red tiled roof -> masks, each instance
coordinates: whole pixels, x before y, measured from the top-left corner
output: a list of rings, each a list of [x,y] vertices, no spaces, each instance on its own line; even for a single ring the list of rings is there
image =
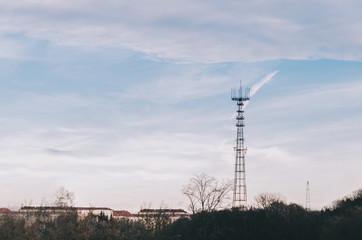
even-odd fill
[[[112,209],[105,207],[62,207],[44,206],[37,207],[29,206],[25,206],[20,209],[22,210],[65,210],[63,209],[68,210],[66,209],[73,210],[112,210]]]
[[[76,209],[81,210],[112,210],[111,208],[105,207],[76,207]]]
[[[113,212],[113,216],[131,216],[133,215],[129,212],[124,210],[117,210],[119,211],[115,211]]]
[[[165,212],[180,213],[187,213],[182,209],[142,209],[141,208],[140,213],[153,212]]]
[[[11,213],[12,211],[10,209],[6,208],[0,208],[0,213]]]

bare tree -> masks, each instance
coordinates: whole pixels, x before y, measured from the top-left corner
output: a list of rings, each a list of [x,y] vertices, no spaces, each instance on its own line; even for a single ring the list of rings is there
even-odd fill
[[[143,201],[140,207],[141,211],[143,209],[151,209],[152,207],[152,202],[148,201]]]
[[[255,196],[254,200],[257,208],[262,208],[264,209],[269,207],[274,203],[285,203],[285,197],[278,193],[272,193],[264,192]]]
[[[55,206],[60,207],[72,207],[74,203],[74,193],[67,190],[62,186],[60,187],[59,187],[55,194],[55,198],[56,198],[54,202]]]
[[[21,203],[21,207],[27,206],[31,206],[33,202],[33,201],[31,198],[30,200],[24,199]]]
[[[190,210],[194,213],[202,211],[214,211],[222,207],[226,199],[228,199],[228,194],[231,190],[232,185],[230,181],[226,181],[219,183],[216,179],[205,174],[196,174],[191,178],[186,186],[184,186],[182,192],[188,197],[189,201],[189,206]]]

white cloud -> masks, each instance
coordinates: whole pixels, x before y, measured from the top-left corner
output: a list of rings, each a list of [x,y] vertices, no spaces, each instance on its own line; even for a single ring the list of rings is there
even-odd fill
[[[34,134],[25,136],[21,135],[9,137],[3,137],[0,146],[2,157],[0,161],[1,168],[6,169],[6,173],[1,176],[10,180],[16,175],[17,183],[29,188],[22,191],[23,196],[32,197],[36,203],[44,195],[44,191],[38,191],[30,193],[35,185],[42,181],[42,185],[46,185],[46,190],[59,185],[72,186],[77,195],[91,195],[87,186],[102,186],[106,189],[113,185],[119,192],[114,200],[98,199],[102,204],[106,203],[120,208],[119,196],[125,191],[132,195],[126,200],[123,196],[123,200],[135,208],[143,201],[159,201],[161,196],[171,202],[182,197],[180,190],[183,183],[195,172],[211,172],[214,164],[224,162],[223,153],[218,150],[219,144],[217,137],[208,135],[201,136],[197,134],[159,132],[142,135],[138,133],[131,135],[124,135],[117,133],[120,138],[115,141],[110,141],[114,133],[108,132],[105,136],[99,135],[102,129],[79,129],[75,132],[69,133],[69,131],[46,129],[47,134],[40,135]],[[14,198],[14,194],[9,194],[1,201],[2,205],[8,201],[14,203]],[[78,202],[83,205],[87,205],[87,199],[78,198]],[[3,191],[11,190],[15,185],[9,183]],[[142,190],[152,192],[152,196],[144,196]],[[134,192],[134,187],[140,190]],[[177,197],[170,197],[171,193]],[[143,186],[149,186],[147,190]],[[102,191],[105,195],[107,190]],[[160,188],[161,184],[165,188]],[[164,189],[169,189],[165,193]]]
[[[215,172],[215,166],[222,165],[231,158],[225,150],[227,144],[221,136],[188,126],[192,122],[196,126],[221,122],[223,118],[208,119],[205,115],[206,122],[200,115],[191,116],[195,113],[178,112],[167,117],[167,112],[150,117],[141,110],[130,115],[129,110],[124,111],[123,106],[115,112],[117,99],[84,98],[74,95],[62,95],[50,96],[27,95],[12,100],[2,105],[3,115],[1,122],[2,136],[0,140],[0,149],[2,156],[0,160],[0,168],[7,172],[1,175],[9,181],[3,191],[9,194],[1,200],[0,204],[14,203],[14,199],[19,199],[19,191],[27,198],[33,199],[35,205],[48,192],[59,185],[71,186],[77,194],[83,197],[78,199],[79,204],[88,205],[87,199],[91,194],[86,186],[92,186],[107,189],[113,187],[129,193],[129,199],[121,200],[136,209],[143,200],[159,201],[161,197],[171,202],[182,198],[180,191],[182,185],[194,172]],[[97,201],[110,206],[120,207],[119,197],[123,193],[117,193],[113,201],[99,198]],[[96,114],[103,116],[94,122],[88,120]],[[145,197],[141,191],[151,191],[154,196]],[[25,188],[10,192],[18,184],[22,184]],[[38,190],[33,192],[33,186],[43,186]],[[218,176],[224,176],[225,172],[218,172]],[[162,128],[154,127],[160,123]],[[144,190],[134,192],[135,188]],[[16,183],[10,183],[16,177]],[[162,189],[173,189],[166,192]]]
[[[0,150],[2,154],[0,161],[3,177],[11,181],[3,190],[9,194],[1,202],[6,203],[19,196],[19,192],[36,200],[44,196],[45,192],[59,185],[71,186],[79,197],[79,204],[87,205],[90,197],[92,201],[117,207],[126,204],[136,209],[144,200],[158,201],[164,199],[175,201],[182,198],[180,188],[194,172],[205,172],[220,178],[232,176],[234,156],[233,150],[235,129],[233,121],[226,118],[226,113],[234,109],[233,104],[228,99],[227,106],[217,107],[201,105],[193,109],[174,109],[178,104],[147,103],[151,108],[142,109],[137,100],[118,98],[120,96],[88,98],[70,94],[50,96],[27,95],[2,103],[2,108]],[[313,182],[319,181],[319,188],[325,188],[335,180],[327,182],[318,179],[317,175],[328,165],[331,174],[335,174],[339,168],[349,181],[360,181],[352,168],[339,166],[342,156],[345,163],[358,167],[360,152],[361,116],[350,114],[345,118],[336,115],[336,108],[342,111],[349,108],[352,112],[360,107],[360,81],[347,84],[333,84],[314,86],[315,91],[305,90],[295,90],[282,96],[270,94],[265,102],[248,108],[246,133],[248,184],[251,196],[261,191],[275,191],[285,193],[294,201],[304,198],[298,197],[298,189],[292,187],[308,178]],[[120,194],[112,193],[113,199],[118,199],[122,195],[123,203],[94,197],[84,186],[90,185],[106,194],[120,188]],[[201,80],[194,85],[190,83],[190,93],[200,86],[207,85],[207,80]],[[201,96],[218,93],[218,88],[222,88],[215,79],[216,84],[211,84],[210,93]],[[20,183],[29,187],[12,193],[12,187]],[[42,186],[44,191],[29,192],[33,185]],[[176,98],[182,98],[184,93],[188,94],[187,89],[176,91]],[[296,114],[304,114],[321,120],[305,121],[305,117]],[[151,199],[144,196],[143,192],[153,192]],[[320,198],[318,208],[328,199]],[[136,199],[140,202],[130,204],[128,199]],[[166,94],[162,98],[167,99],[172,96]],[[297,118],[301,121],[294,123],[297,127],[292,124]],[[308,110],[312,105],[318,109]],[[156,96],[161,93],[154,93],[149,96]],[[284,184],[287,180],[294,184]],[[166,90],[173,87],[167,84]],[[330,119],[326,114],[333,113]],[[341,99],[335,96],[346,96]]]
[[[362,84],[359,80],[354,82],[334,83],[317,83],[289,88],[287,93],[273,92],[257,104],[249,105],[246,114],[247,119],[246,134],[246,145],[250,150],[246,156],[250,195],[265,191],[288,193],[288,200],[301,203],[305,193],[305,184],[308,179],[313,183],[313,208],[319,208],[357,188],[362,179],[355,169],[361,169],[360,157],[362,153],[360,146],[362,135],[361,123],[362,119],[360,111],[362,101],[360,93]],[[327,191],[331,186],[337,186],[334,191]],[[330,178],[337,175],[344,177],[338,178]]]
[[[96,198],[103,205],[120,206],[127,201],[115,202],[122,198],[145,200],[174,199],[180,199],[179,189],[194,172],[205,172],[218,177],[232,176],[234,122],[225,117],[233,112],[235,106],[229,101],[228,90],[240,78],[250,85],[264,73],[261,68],[276,69],[266,63],[259,63],[189,64],[194,62],[255,61],[284,58],[299,59],[328,58],[361,60],[361,33],[355,30],[360,28],[361,17],[357,2],[305,1],[300,3],[284,1],[225,2],[217,1],[143,1],[124,2],[114,1],[99,2],[94,0],[69,2],[32,0],[28,1],[0,1],[2,12],[0,19],[0,42],[4,46],[0,58],[20,58],[32,56],[38,60],[44,60],[38,50],[53,51],[50,55],[58,60],[39,85],[25,76],[18,76],[21,81],[8,87],[11,91],[26,82],[31,83],[21,90],[33,92],[45,92],[48,87],[58,95],[11,93],[1,104],[0,170],[8,183],[3,190],[9,202],[27,194],[38,200],[44,192],[57,185],[71,185],[83,205],[98,190],[110,197]],[[282,92],[278,89],[267,96],[255,95],[255,103],[247,109],[246,143],[250,150],[247,155],[248,183],[256,191],[268,185],[280,192],[296,194],[295,183],[311,176],[317,179],[320,172],[324,174],[319,187],[328,188],[330,176],[323,171],[327,163],[332,176],[341,168],[350,181],[359,182],[359,175],[339,162],[343,156],[350,165],[358,166],[361,118],[359,114],[362,86],[359,82],[332,85],[324,83],[306,87],[302,82],[288,92]],[[103,59],[84,63],[84,58],[69,53],[77,48],[94,48],[106,55],[115,48],[128,49],[143,53],[141,57],[159,61],[156,70],[123,79],[123,72],[104,74],[125,62],[103,62],[108,68],[96,69]],[[97,97],[84,97],[83,89],[71,89],[81,82],[62,81],[69,76],[75,81],[81,80],[96,92]],[[253,95],[276,75],[276,71],[267,75],[251,89]],[[104,82],[117,88],[96,89],[110,74],[114,80]],[[63,63],[74,58],[71,62],[79,72],[70,71],[66,77],[67,67]],[[124,63],[125,68],[133,64],[148,68],[155,67],[136,61]],[[284,80],[282,70],[276,82],[280,86]],[[51,77],[59,88],[69,84],[70,88],[56,89],[52,84]],[[167,64],[159,57],[179,64]],[[111,57],[121,59],[116,50]],[[72,48],[56,48],[55,45],[70,46]],[[88,77],[95,73],[94,79],[96,86]],[[11,75],[3,64],[4,74]],[[225,93],[221,99],[213,97]],[[285,184],[287,178],[294,184]],[[19,81],[13,77],[5,80]],[[67,93],[79,91],[79,95]],[[85,57],[91,59],[94,55],[90,54]],[[84,188],[91,185],[92,191]],[[132,203],[134,208],[141,203]],[[39,186],[35,193],[33,186]]]
[[[167,75],[160,78],[155,81],[151,81],[144,83],[136,84],[129,88],[126,93],[121,95],[122,98],[133,99],[141,99],[153,102],[168,104],[173,104],[178,102],[210,96],[225,92],[224,86],[231,81],[230,77],[222,75],[204,75],[202,70],[191,69],[187,69],[179,75]]]
[[[296,112],[305,113],[324,110],[335,111],[337,118],[338,116],[338,110],[353,108],[361,105],[360,98],[361,98],[360,93],[362,90],[362,85],[361,81],[348,81],[350,82],[334,83],[324,84],[318,83],[306,85],[299,89],[297,95],[291,88],[289,93],[284,93],[282,97],[277,97],[270,102],[269,106],[275,110],[290,108],[292,110]]]
[[[354,1],[349,1],[342,4],[336,1],[332,2],[320,1],[288,2],[283,1],[271,2],[266,1],[248,2],[231,1],[227,3],[219,1],[210,1],[206,3],[199,1],[141,1],[125,2],[107,1],[100,4],[96,1],[78,1],[71,4],[58,1],[46,1],[30,1],[2,2],[3,13],[0,19],[3,34],[10,32],[21,32],[30,38],[47,39],[57,44],[84,47],[114,46],[130,49],[161,58],[201,62],[246,61],[256,61],[285,58],[294,59],[328,58],[361,60],[361,54],[361,33],[354,30],[360,28],[361,17],[359,4]],[[308,15],[302,14],[309,11]]]

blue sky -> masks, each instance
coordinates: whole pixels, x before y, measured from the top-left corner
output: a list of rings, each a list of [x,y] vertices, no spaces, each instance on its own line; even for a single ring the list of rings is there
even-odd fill
[[[54,193],[60,185],[75,192],[77,205],[107,206],[117,209],[136,211],[146,202],[157,208],[162,205],[185,208],[187,201],[181,194],[182,187],[193,174],[202,172],[220,179],[233,178],[236,103],[230,100],[230,88],[240,84],[261,87],[253,96],[246,109],[247,181],[249,199],[247,203],[252,204],[254,195],[264,191],[282,193],[289,201],[304,205],[306,181],[310,180],[312,208],[320,208],[361,187],[362,95],[362,35],[361,3],[357,1],[227,1],[113,1],[78,0],[74,1],[32,1],[0,1],[0,205],[16,208],[26,201],[36,205],[51,202]]]

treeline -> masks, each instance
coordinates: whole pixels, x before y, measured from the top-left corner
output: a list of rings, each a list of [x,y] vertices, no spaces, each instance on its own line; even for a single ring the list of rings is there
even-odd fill
[[[72,212],[66,213],[55,219],[50,219],[40,215],[30,223],[22,219],[13,218],[9,215],[2,219],[0,225],[0,239],[103,239],[131,239],[184,240],[215,240],[219,239],[266,240],[347,240],[362,239],[362,188],[351,195],[333,203],[331,207],[318,211],[307,211],[298,204],[287,204],[282,201],[277,201],[267,204],[263,207],[243,209],[236,209],[208,212],[202,212],[194,214],[189,218],[182,218],[172,224],[165,214],[135,222],[109,219],[104,215],[99,217],[92,215],[82,219]]]
[[[263,208],[253,208],[242,210],[236,209],[213,212],[202,212],[194,215],[189,219],[182,219],[169,226],[166,230],[167,239],[199,240],[203,239],[214,240],[218,239],[239,240],[362,240],[362,189],[355,192],[350,196],[335,202],[332,206],[321,211],[308,211],[299,205],[295,204],[287,204],[282,201],[277,201],[270,204]]]
[[[39,212],[38,214],[25,217],[17,217],[10,215],[4,215],[0,221],[0,239],[3,240],[99,240],[128,239],[132,240],[145,239],[155,239],[161,230],[160,226],[168,226],[169,222],[149,222],[149,220],[133,222],[126,220],[115,220],[104,215],[97,216],[90,214],[84,218],[80,218],[75,211],[68,211],[53,219],[46,213]]]
[[[174,236],[184,236],[181,238],[172,238],[175,239],[242,239],[279,240],[283,239],[290,240],[320,239],[320,229],[322,229],[323,222],[321,216],[315,212],[308,212],[296,204],[286,205],[282,203],[278,203],[266,209],[249,209],[244,211],[236,210],[227,210],[210,213],[202,213],[194,215],[190,221],[178,222],[169,228],[169,235]]]

